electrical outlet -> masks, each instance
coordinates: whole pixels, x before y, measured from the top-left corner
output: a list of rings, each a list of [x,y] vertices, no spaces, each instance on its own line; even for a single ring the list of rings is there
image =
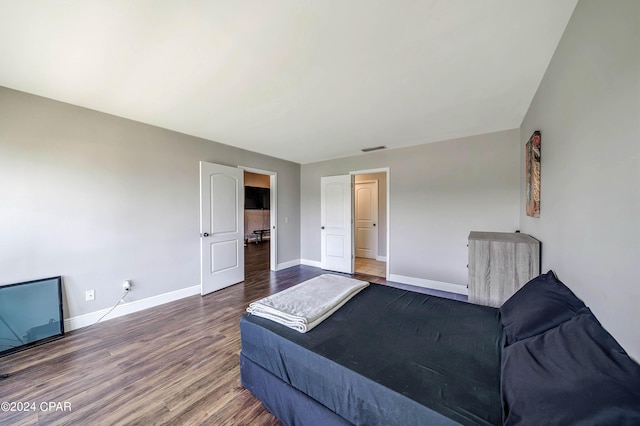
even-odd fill
[[[86,301],[91,301],[95,300],[95,294],[94,290],[87,290],[86,293]]]
[[[130,280],[125,280],[123,283],[123,290],[126,291],[131,291],[132,284]]]

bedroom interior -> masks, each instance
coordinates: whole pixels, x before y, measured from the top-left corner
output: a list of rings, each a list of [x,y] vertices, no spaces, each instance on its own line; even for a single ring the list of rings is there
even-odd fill
[[[533,35],[483,40],[498,51],[483,50],[477,42],[452,51],[462,37],[455,36],[432,64],[425,55],[394,56],[391,52],[418,52],[419,14],[380,3],[376,9],[345,5],[344,14],[363,13],[363,32],[337,43],[329,36],[316,52],[302,44],[286,45],[292,56],[279,56],[252,43],[258,40],[272,47],[283,40],[264,36],[278,31],[241,7],[232,12],[264,25],[236,28],[239,44],[248,33],[256,60],[265,62],[264,74],[253,74],[245,56],[227,56],[219,96],[225,106],[185,103],[195,92],[206,93],[203,71],[216,64],[200,63],[185,92],[159,90],[154,78],[140,80],[150,56],[134,62],[131,49],[117,53],[111,44],[69,35],[91,31],[91,6],[65,10],[70,19],[86,18],[83,25],[70,25],[62,38],[26,6],[3,6],[0,49],[8,66],[0,70],[0,177],[0,285],[62,275],[65,338],[0,358],[1,401],[71,402],[71,410],[0,413],[0,421],[55,424],[83,421],[184,423],[281,424],[242,384],[238,357],[248,344],[243,365],[277,392],[287,387],[263,372],[238,324],[249,303],[328,272],[321,269],[321,178],[386,169],[386,237],[379,236],[377,257],[386,263],[386,279],[356,272],[352,277],[374,283],[361,293],[410,290],[426,301],[438,295],[451,302],[471,298],[468,242],[471,231],[510,233],[518,231],[540,242],[539,272],[552,271],[581,302],[570,305],[571,316],[540,333],[561,346],[566,332],[613,346],[608,331],[634,361],[640,359],[636,302],[640,294],[633,267],[640,256],[640,159],[638,117],[640,109],[640,3],[628,0],[605,2],[582,0],[492,6],[492,16],[472,8],[480,29],[493,19],[505,23],[506,33],[520,33],[527,23],[539,25]],[[247,246],[244,281],[201,298],[198,172],[198,161],[269,172],[277,182],[274,224],[277,237],[256,245],[257,234]],[[526,143],[537,129],[542,133],[540,217],[527,216]],[[330,9],[284,10],[279,18],[255,2],[250,7],[274,19],[292,18],[284,28],[308,43],[320,43],[316,30]],[[412,401],[395,400],[444,423],[501,424],[505,405],[514,411],[530,409],[510,400],[486,410],[489,419],[467,419],[438,408],[414,407]],[[418,1],[416,13],[456,12],[429,23],[437,30],[467,20],[466,8]],[[432,89],[427,64],[437,73],[444,64],[458,86],[448,86],[449,96],[427,98],[421,84]],[[505,344],[502,360],[523,360],[520,348],[540,346],[539,333]],[[380,27],[381,16],[396,26],[405,21],[407,30],[379,44],[364,43]],[[127,298],[103,323],[87,329],[121,297],[123,278],[136,283]],[[343,307],[307,335],[315,335],[349,318]],[[113,38],[140,48],[140,35],[153,35],[151,26]],[[119,69],[85,66],[101,55],[120,59]],[[105,31],[127,12],[103,6]],[[51,44],[37,47],[47,29],[53,43],[71,42],[69,53]],[[336,61],[333,68],[304,68],[325,61],[329,45]],[[272,326],[245,318],[242,326],[253,332]],[[309,97],[310,78],[329,82]],[[387,150],[361,154],[360,147],[384,144]],[[279,401],[297,401],[316,413],[302,394]],[[165,85],[177,82],[162,70],[156,77]],[[188,127],[197,118],[221,127]],[[350,24],[333,21],[338,39]],[[488,53],[484,67],[473,61],[479,51]],[[469,127],[444,131],[452,121],[465,122]],[[359,56],[344,55],[351,49],[372,45]],[[168,38],[147,55],[173,47]],[[113,97],[92,103],[107,86]],[[423,134],[422,121],[443,131]],[[517,374],[499,376],[517,388]],[[25,30],[38,23],[44,28],[27,36]],[[357,310],[363,297],[357,296],[347,304]],[[574,340],[576,348],[588,347],[584,340]],[[94,292],[95,300],[85,301],[86,291]],[[22,48],[12,41],[24,34]],[[123,79],[123,70],[131,71],[131,80]],[[175,76],[185,76],[176,62]],[[274,337],[273,345],[289,345]],[[122,87],[108,86],[121,78]]]
[[[250,241],[256,243],[270,240],[269,230],[271,221],[270,214],[270,180],[268,175],[263,175],[245,171],[244,176],[244,194],[245,198],[244,207],[244,220],[245,218],[244,237],[246,243]]]

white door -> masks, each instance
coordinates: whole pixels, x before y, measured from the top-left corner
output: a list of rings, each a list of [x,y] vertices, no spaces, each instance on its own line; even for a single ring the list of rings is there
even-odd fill
[[[244,216],[243,212],[244,206],[243,190],[244,171],[240,169],[206,162],[200,162],[201,196],[200,200],[201,214],[201,294],[204,295],[244,280]]]
[[[358,257],[377,259],[378,249],[378,182],[376,180],[355,183],[355,255]]]
[[[351,226],[352,219],[351,194],[351,175],[342,176],[322,177],[321,182],[321,268],[323,269],[353,274]]]

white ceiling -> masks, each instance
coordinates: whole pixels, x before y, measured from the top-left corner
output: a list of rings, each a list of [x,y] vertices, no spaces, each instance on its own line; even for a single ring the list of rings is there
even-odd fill
[[[358,154],[362,148],[379,145],[395,148],[519,127],[577,1],[573,0],[206,0],[194,1],[132,0],[0,0],[0,85],[300,163],[305,163]]]

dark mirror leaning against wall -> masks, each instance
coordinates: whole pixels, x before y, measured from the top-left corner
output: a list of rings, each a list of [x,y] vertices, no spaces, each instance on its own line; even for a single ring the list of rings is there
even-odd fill
[[[61,276],[0,286],[0,357],[57,339],[64,336],[64,326],[62,300],[62,283]]]

